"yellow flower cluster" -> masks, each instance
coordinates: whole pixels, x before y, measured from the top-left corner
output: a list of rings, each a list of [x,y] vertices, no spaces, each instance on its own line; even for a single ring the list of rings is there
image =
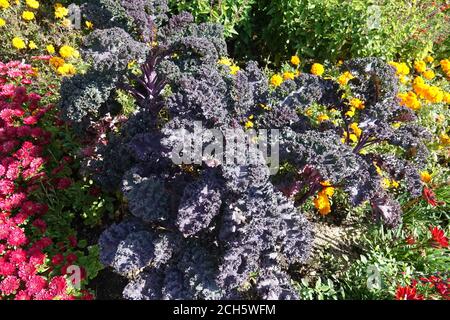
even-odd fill
[[[405,64],[407,63],[399,63],[391,61],[391,62],[388,63],[393,66],[396,70],[396,73],[399,78],[400,82],[404,84],[408,81],[407,80],[406,76],[410,73],[410,68]]]
[[[421,61],[422,60],[418,61],[415,61],[414,66],[414,68],[417,72],[422,73],[426,71],[427,67],[425,61]]]
[[[25,21],[29,21],[34,20],[35,16],[35,14],[33,12],[29,11],[25,11],[22,13],[22,17]]]
[[[253,123],[254,117],[255,116],[251,115],[247,118],[249,119],[245,122],[245,128],[248,129],[252,129],[254,126],[254,121]]]
[[[360,129],[357,123],[353,123],[349,125],[350,130],[350,134],[347,134],[346,130],[345,132],[344,130],[343,138],[341,138],[341,142],[344,143],[346,143],[348,139],[354,143],[356,143],[360,137],[362,133],[362,129]]]
[[[295,76],[295,73],[288,71],[286,72],[284,72],[283,75],[283,80],[294,80]]]
[[[406,106],[407,107],[415,111],[420,109],[421,107],[421,103],[415,93],[411,91],[409,91],[405,93],[400,93],[398,96],[400,100],[400,105]]]
[[[12,39],[12,43],[13,47],[19,50],[25,49],[26,48],[26,44],[25,40],[19,37],[15,37]]]
[[[290,62],[291,60],[291,63],[295,66],[299,66],[299,65],[301,61],[299,57],[295,55],[293,57],[292,55]]]
[[[329,116],[325,114],[319,114],[317,118],[317,119],[319,122],[323,122],[329,120]]]
[[[39,3],[37,0],[26,0],[26,5],[31,8],[34,9],[38,9],[40,4]]]
[[[75,49],[72,47],[67,45],[63,45],[60,49],[59,52],[60,56],[65,59],[78,58],[79,58],[79,52]]]
[[[347,85],[349,81],[350,80],[354,78],[354,76],[348,71],[346,71],[338,77],[338,83],[342,85]]]
[[[440,143],[444,146],[450,145],[450,138],[448,134],[444,133],[442,133],[439,138],[440,139]]]
[[[381,184],[382,182],[382,187],[386,189],[391,188],[397,188],[399,187],[399,183],[396,180],[387,178],[383,178]]]
[[[399,187],[399,183],[396,180],[385,177],[383,177],[383,179],[381,181],[381,186],[386,189],[391,188],[397,188]],[[383,176],[383,172],[382,169],[378,166],[376,162],[373,162],[374,165],[376,169],[378,175]]]
[[[319,192],[317,196],[314,200],[314,205],[321,215],[326,215],[330,213],[331,211],[331,206],[330,199],[334,194],[335,188],[331,186],[330,181],[326,181],[321,183],[321,184],[324,188],[320,191]]]
[[[6,25],[6,21],[4,19],[0,18],[0,27],[2,27]]]
[[[351,117],[353,117],[355,114],[356,110],[361,110],[365,108],[365,106],[364,102],[357,98],[352,98],[349,102],[349,106],[350,106],[349,110],[346,112],[346,116]]]
[[[59,53],[60,57],[55,56],[49,59],[49,64],[56,70],[57,74],[64,76],[68,75],[72,75],[76,74],[76,69],[72,63],[67,63],[64,59],[75,59],[79,58],[79,52],[72,47],[67,45],[60,46]],[[50,44],[46,48],[49,54],[54,54],[56,51],[54,46]]]
[[[69,13],[69,9],[65,7],[61,4],[60,3],[56,3],[54,7],[55,13],[55,18],[62,19],[64,19]]]
[[[315,75],[320,76],[324,73],[324,67],[323,65],[318,63],[314,63],[311,68],[311,73]]]
[[[233,63],[230,58],[225,57],[223,57],[217,62],[222,65],[228,66],[230,70],[230,74],[232,75],[236,75],[239,70],[240,72],[240,67]]]
[[[419,73],[421,73],[424,78],[428,80],[432,80],[435,76],[435,74],[433,70],[427,68],[426,62],[433,62],[434,60],[431,56],[427,56],[429,57],[425,58],[426,61],[425,61],[421,60],[415,61],[414,65],[414,69]]]
[[[300,75],[299,66],[301,62],[300,58],[295,55],[291,57],[290,62],[295,68],[292,68],[292,66],[286,67],[284,72],[280,74],[276,74],[272,76],[270,80],[270,84],[275,87],[276,87],[280,86],[283,82],[289,80],[293,80],[298,76]]]
[[[450,78],[450,59],[444,59],[440,61],[440,64],[441,68],[448,78]]]
[[[429,183],[431,180],[431,176],[427,171],[423,171],[423,173],[422,171],[420,175],[421,177],[421,181],[425,183]]]
[[[10,4],[8,0],[0,0],[0,9],[8,9],[10,6]]]
[[[280,86],[283,82],[283,77],[281,75],[277,74],[276,74],[272,76],[270,80],[271,86],[272,84],[275,88],[276,87]]]
[[[400,63],[391,61],[391,62],[388,63],[396,69],[396,74],[399,76],[405,76],[409,74],[410,73],[410,69],[409,68],[406,64],[407,63]]]
[[[428,102],[435,103],[439,103],[443,101],[444,99],[444,94],[445,92],[443,90],[436,86],[432,86],[425,83],[424,79],[419,76],[414,79],[413,84],[413,89],[416,94],[419,98],[427,100]]]

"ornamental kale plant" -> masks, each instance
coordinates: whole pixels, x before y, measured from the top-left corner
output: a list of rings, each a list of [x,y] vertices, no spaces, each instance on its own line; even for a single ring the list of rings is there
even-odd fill
[[[124,291],[124,297],[131,299],[236,299],[241,298],[298,299],[289,271],[308,259],[313,237],[310,225],[297,207],[324,188],[342,188],[355,206],[369,200],[375,217],[391,226],[397,225],[401,218],[400,206],[381,186],[380,170],[385,170],[394,180],[405,180],[411,195],[420,195],[421,184],[417,170],[427,157],[423,138],[428,137],[424,129],[414,125],[415,115],[397,102],[397,82],[394,69],[382,61],[374,58],[352,60],[343,67],[355,76],[349,83],[354,96],[365,101],[365,106],[358,109],[347,102],[338,84],[316,76],[304,74],[273,89],[263,71],[253,62],[238,70],[225,58],[227,51],[221,28],[210,24],[194,24],[189,13],[175,16],[165,22],[149,13],[147,18],[157,27],[149,45],[143,42],[144,36],[128,25],[133,16],[123,1],[110,6],[108,1],[99,1],[96,6],[113,18],[114,25],[104,24],[106,29],[97,30],[86,38],[85,58],[91,59],[93,66],[86,74],[71,78],[63,84],[61,109],[66,117],[83,129],[113,110],[113,91],[119,88],[130,93],[136,100],[137,110],[120,126],[87,155],[86,167],[104,188],[112,191],[121,190],[128,202],[130,216],[106,230],[99,240],[102,262],[130,280]],[[251,129],[279,129],[278,143],[280,160],[290,164],[292,169],[273,178],[265,155],[261,149],[251,148],[239,156],[253,158],[250,162],[224,161],[220,148],[206,156],[175,151],[182,140],[190,145],[197,140],[209,143],[217,142],[213,132],[220,133],[227,147]],[[304,109],[315,103],[339,111],[341,120],[314,125],[303,113]],[[350,140],[353,118],[358,118],[360,134],[355,142]],[[377,145],[391,145],[395,152],[382,155],[377,152]],[[140,63],[140,72],[131,72],[129,61]],[[208,146],[200,145],[200,153],[204,155]],[[254,146],[259,139],[250,139],[247,144]],[[175,163],[176,156],[183,159],[184,163]]]

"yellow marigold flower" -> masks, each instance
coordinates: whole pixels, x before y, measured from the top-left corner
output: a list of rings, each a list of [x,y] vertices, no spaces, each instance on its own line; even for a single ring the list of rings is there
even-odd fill
[[[450,138],[448,134],[444,133],[442,133],[439,138],[440,139],[440,143],[445,146],[448,145],[450,145]]]
[[[239,70],[240,72],[240,67],[236,65],[232,65],[231,67],[230,65],[230,74],[232,75],[236,75]]]
[[[343,64],[343,60],[338,60],[337,65],[339,66]]]
[[[218,61],[219,64],[227,66],[231,66],[233,64],[231,60],[229,58],[223,57]]]
[[[270,82],[273,86],[277,87],[281,85],[283,82],[283,77],[278,74],[276,74],[272,76]]]
[[[271,108],[270,107],[266,105],[261,103],[262,104],[257,105],[260,107],[265,110],[271,110]]]
[[[3,9],[8,9],[10,6],[10,4],[8,0],[0,0],[0,8]]]
[[[353,117],[355,115],[355,111],[356,111],[355,107],[351,106],[350,109],[351,110],[349,110],[344,114],[347,115],[349,117]]]
[[[56,3],[54,7],[55,11],[55,18],[62,19],[66,17],[69,13],[69,9],[65,7],[61,4],[60,3]]]
[[[293,55],[295,56],[292,56],[290,61],[292,62],[290,63],[296,66],[298,66],[300,63],[301,62],[299,57],[297,55]]]
[[[350,133],[350,135],[346,134],[348,133],[346,132],[343,133],[343,138],[341,138],[341,142],[344,143],[348,140],[353,141],[351,142],[356,143],[358,141],[358,137],[354,133]]]
[[[50,57],[49,64],[52,66],[56,69],[57,69],[65,64],[65,60],[59,57],[52,57],[51,59]]]
[[[286,80],[294,80],[295,76],[296,75],[292,72],[284,72],[283,75],[283,79]]]
[[[32,76],[37,77],[39,74],[39,68],[35,67],[32,68],[33,73]]]
[[[12,41],[12,43],[13,47],[19,50],[21,49],[25,49],[26,48],[26,44],[24,40],[22,38],[18,37],[14,37]]]
[[[425,71],[426,69],[426,63],[423,61],[415,61],[414,66],[414,68],[417,72],[421,73]]]
[[[323,122],[324,121],[329,120],[329,116],[325,114],[320,114],[317,119],[319,122]]]
[[[438,87],[434,86],[430,86],[429,85],[428,90],[425,91],[424,94],[425,99],[433,103],[439,103],[443,101],[444,97],[444,92]]]
[[[0,18],[0,27],[2,27],[6,25],[6,21],[4,19]]]
[[[357,123],[353,123],[348,127],[350,127],[354,134],[359,138],[361,136],[362,132],[362,131],[359,127]]]
[[[34,41],[30,41],[28,45],[29,48],[33,50],[33,49],[37,49],[37,46]]]
[[[34,19],[35,18],[35,14],[33,12],[29,11],[24,11],[22,14],[22,18],[27,21],[30,21]]]
[[[332,197],[334,194],[335,190],[334,186],[333,188],[330,181],[325,181],[320,183],[323,187],[326,187],[319,193],[322,193],[328,196],[328,197]]]
[[[428,55],[429,56],[425,57],[425,61],[429,63],[430,63],[434,62],[434,58],[432,56]]]
[[[73,58],[77,58],[79,57],[79,53],[77,50],[72,47],[67,45],[63,45],[59,50],[59,53],[62,58],[67,59]]]
[[[132,69],[136,64],[137,63],[136,60],[132,60],[128,62],[127,67],[128,69]]]
[[[26,0],[26,5],[31,8],[34,9],[38,9],[39,7],[39,2],[36,0]]]
[[[315,75],[320,76],[324,73],[324,67],[323,65],[318,63],[314,63],[311,68],[311,73]]]
[[[431,80],[435,77],[435,73],[432,70],[428,70],[424,72],[423,71],[423,75],[427,80]]]
[[[252,121],[248,120],[245,124],[245,128],[248,129],[252,128],[254,127],[254,123]]]
[[[445,73],[448,73],[450,70],[450,60],[448,59],[444,59],[440,61],[440,65],[442,69]]]
[[[373,162],[374,165],[376,169],[376,172],[379,174],[377,175],[382,175],[382,169],[378,166],[376,162]]]
[[[349,136],[350,141],[353,141],[351,142],[356,143],[358,140],[358,136],[357,138],[356,134],[351,133]]]
[[[385,178],[382,179],[381,183],[383,188],[387,189],[391,187],[391,180],[385,177]]]
[[[419,110],[421,108],[421,104],[420,102],[417,98],[417,96],[414,92],[410,91],[406,93],[400,93],[398,96],[400,100],[400,105],[406,106],[411,109],[417,111],[415,110]]]
[[[357,98],[352,98],[354,99],[351,99],[349,103],[350,103],[350,106],[355,108],[359,110],[361,110],[365,108],[364,102]]]
[[[444,102],[448,104],[450,104],[450,94],[449,92],[445,92],[444,94],[443,101]]]
[[[392,180],[391,182],[391,186],[394,188],[398,188],[399,187],[399,183],[395,180]]]
[[[348,71],[346,71],[338,77],[338,83],[342,85],[347,85],[348,81],[354,78],[354,76]]]
[[[427,183],[429,183],[431,180],[431,175],[426,171],[424,171],[420,173],[420,177],[422,182]]]
[[[85,24],[86,28],[90,30],[93,29],[93,23],[90,21],[85,21]]]
[[[314,200],[314,205],[321,215],[326,215],[330,213],[331,211],[331,206],[330,202],[328,198],[325,194],[321,193],[319,193],[319,194]]]
[[[420,76],[417,76],[415,79],[414,77],[413,84],[425,84],[425,83],[424,79]]]
[[[389,62],[389,64],[393,66],[396,70],[396,74],[399,76],[402,75],[406,76],[407,75],[410,73],[410,69],[409,68],[405,63]]]
[[[53,45],[51,44],[49,45],[48,46],[47,44],[46,49],[49,54],[53,54],[55,53],[55,49]]]
[[[74,66],[73,65],[68,63],[64,63],[62,66],[58,67],[57,72],[58,74],[63,75],[72,75],[76,74],[76,70]]]

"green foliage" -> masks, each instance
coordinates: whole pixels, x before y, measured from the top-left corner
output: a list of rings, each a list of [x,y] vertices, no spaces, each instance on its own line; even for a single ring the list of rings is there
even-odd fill
[[[229,37],[237,34],[236,27],[239,25],[244,25],[248,24],[250,11],[253,5],[257,5],[258,0],[224,0],[220,1],[202,0],[170,0],[171,9],[177,12],[186,11],[191,13],[197,22],[212,22],[222,24],[224,27],[224,33],[226,37]]]
[[[315,258],[320,269],[311,276],[304,277],[297,285],[298,293],[305,299],[392,299],[395,295],[397,287],[411,284],[411,280],[438,274],[447,271],[450,260],[449,249],[434,246],[431,241],[430,226],[440,226],[447,235],[450,229],[448,223],[449,219],[450,187],[444,186],[436,190],[436,195],[439,200],[443,200],[447,204],[436,207],[431,207],[423,200],[407,202],[405,193],[400,196],[404,211],[404,224],[395,230],[388,230],[381,226],[365,226],[358,225],[361,231],[361,235],[351,240],[352,247],[350,251],[339,251],[333,250],[326,246],[316,253]],[[408,236],[414,239],[414,244],[409,244],[405,241]],[[350,228],[348,232],[352,233]]]
[[[439,50],[442,44],[433,47],[433,43],[444,42],[447,36],[449,10],[442,12],[437,8],[447,1],[437,1],[435,5],[428,1],[383,0],[379,1],[355,0],[348,1],[334,0],[323,1],[319,0],[259,0],[252,10],[250,23],[240,26],[236,54],[243,52],[252,56],[262,56],[278,63],[282,59],[296,52],[301,56],[322,61],[327,60],[334,61],[356,57],[379,56],[387,59],[423,57],[428,51]]]

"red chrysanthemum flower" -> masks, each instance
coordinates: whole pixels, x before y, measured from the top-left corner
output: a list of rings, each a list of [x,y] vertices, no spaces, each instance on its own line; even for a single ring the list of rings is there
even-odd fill
[[[12,229],[8,237],[7,241],[10,246],[14,246],[18,247],[23,245],[27,243],[27,238],[24,232],[21,228],[16,228]]]
[[[416,243],[416,242],[413,236],[409,235],[411,236],[407,236],[405,239],[405,241],[408,245],[412,245]]]
[[[27,263],[23,263],[18,266],[18,275],[22,280],[26,281],[36,274],[36,268],[33,264]]]
[[[31,298],[27,293],[26,291],[22,290],[18,292],[17,292],[15,296],[15,300],[30,300]]]
[[[9,295],[13,293],[18,289],[20,285],[20,281],[17,277],[13,276],[7,276],[4,280],[0,282],[0,292],[1,292],[5,295]]]
[[[10,252],[9,257],[9,261],[17,265],[18,264],[25,262],[26,260],[27,259],[25,250],[24,250],[20,248]]]
[[[34,295],[40,292],[45,288],[47,284],[46,280],[42,277],[40,276],[34,275],[27,281],[26,286],[28,294],[33,295]]]
[[[435,227],[431,228],[430,226],[430,231],[432,235],[432,239],[431,239],[434,245],[437,246],[445,248],[448,247],[448,239],[445,235],[444,231],[438,227]]]
[[[14,273],[16,269],[14,265],[12,263],[8,262],[5,261],[4,258],[0,258],[0,275],[3,276],[8,276],[14,274]]]
[[[50,282],[49,286],[50,292],[54,295],[62,295],[66,293],[67,284],[66,279],[62,276],[56,276],[58,277],[54,277]]]
[[[52,264],[55,266],[57,266],[63,263],[64,261],[64,256],[62,254],[58,253],[59,254],[55,254],[51,259]]]
[[[397,289],[396,296],[396,300],[423,300],[423,296],[417,294],[417,291],[415,287],[407,286],[403,287],[398,287]]]
[[[436,207],[434,206],[442,205],[445,203],[441,201],[438,201],[434,192],[430,189],[426,187],[423,188],[423,194],[422,192],[423,197],[430,205]]]

